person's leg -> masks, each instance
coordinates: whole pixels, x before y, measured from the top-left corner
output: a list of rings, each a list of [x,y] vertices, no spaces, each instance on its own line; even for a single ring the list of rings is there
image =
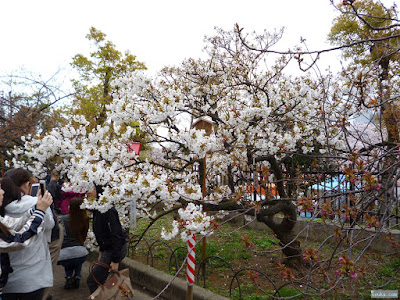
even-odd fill
[[[18,294],[14,293],[6,293],[2,294],[2,299],[5,300],[17,300],[18,298]]]
[[[41,300],[43,297],[45,289],[44,288],[28,293],[21,293],[18,299],[21,300]]]
[[[73,277],[74,269],[72,268],[67,268],[69,269],[65,269],[66,277],[67,278],[71,278]]]
[[[109,274],[108,269],[105,268],[98,265],[95,265],[91,275],[90,273],[87,279],[87,284],[91,293],[92,293],[96,290],[98,286],[93,277],[94,276],[98,282],[102,284],[105,282]],[[111,261],[111,252],[105,251],[100,259],[100,261],[110,265]],[[121,256],[119,260],[120,261],[122,261],[125,256],[126,256],[128,243],[126,243],[122,246],[121,251]]]
[[[72,289],[74,286],[73,274],[75,267],[75,259],[67,259],[58,262],[58,265],[62,265],[64,267],[65,273],[66,283],[65,281],[64,289]]]
[[[73,261],[73,266],[72,271],[73,269],[73,276],[71,275],[73,278],[73,288],[74,288],[78,289],[80,285],[80,280],[82,276],[81,274],[82,266],[87,257],[87,254],[86,256],[74,258]]]
[[[96,290],[98,286],[93,277],[95,277],[97,281],[103,284],[107,278],[109,273],[107,268],[97,265],[95,265],[92,270],[87,279],[87,284],[91,294]],[[100,259],[100,261],[109,265],[111,262],[111,253],[107,251],[104,251]]]
[[[52,263],[53,275],[55,272],[55,267],[57,264],[60,253],[61,248],[64,238],[64,226],[60,223],[58,223],[54,226],[59,226],[59,239],[51,242],[49,244],[49,249]],[[43,300],[45,300],[49,297],[50,289],[51,288],[45,288],[43,296]]]
[[[44,292],[44,288],[31,292],[27,293],[17,293],[3,294],[2,296],[3,300],[41,300],[43,297]]]
[[[122,261],[126,256],[128,248],[128,243],[126,242],[121,248],[121,254],[120,261]]]
[[[77,277],[81,278],[82,277],[81,272],[83,263],[85,262],[88,256],[88,255],[85,256],[77,258],[76,259],[75,271],[74,275],[75,279]]]
[[[72,277],[73,275],[73,273],[75,266],[74,262],[73,264],[73,259],[68,259],[60,261],[59,260],[58,265],[59,265],[63,266],[65,271],[66,277]]]

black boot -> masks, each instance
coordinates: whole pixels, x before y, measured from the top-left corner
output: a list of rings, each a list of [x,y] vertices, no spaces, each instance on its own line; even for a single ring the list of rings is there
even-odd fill
[[[73,288],[78,289],[79,289],[80,282],[80,278],[78,277],[74,277],[73,282]]]
[[[66,282],[64,288],[65,289],[72,289],[74,286],[74,282],[73,278],[69,277],[66,278]]]

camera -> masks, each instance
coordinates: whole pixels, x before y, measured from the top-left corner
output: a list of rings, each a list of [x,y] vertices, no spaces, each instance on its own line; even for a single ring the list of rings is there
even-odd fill
[[[39,189],[39,185],[40,187],[39,183],[33,183],[31,187],[30,194],[31,196],[36,197]]]
[[[45,180],[41,180],[39,181],[41,193],[42,197],[43,197],[46,190],[46,187]]]

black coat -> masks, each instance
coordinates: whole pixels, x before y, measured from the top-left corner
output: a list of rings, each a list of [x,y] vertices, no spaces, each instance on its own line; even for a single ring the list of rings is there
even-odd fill
[[[112,262],[120,263],[119,259],[121,256],[121,251],[122,247],[127,241],[127,235],[126,231],[122,227],[119,218],[118,213],[114,207],[104,213],[100,213],[99,211],[93,211],[93,224],[92,224],[94,233],[101,252],[107,251],[111,252],[111,258]]]

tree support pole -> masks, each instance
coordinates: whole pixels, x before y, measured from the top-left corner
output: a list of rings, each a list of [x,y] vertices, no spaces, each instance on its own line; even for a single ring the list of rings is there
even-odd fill
[[[203,160],[203,171],[204,173],[202,187],[202,192],[203,200],[205,199],[206,195],[206,155]],[[202,259],[203,263],[205,261],[206,255],[206,236],[203,236],[202,243]],[[202,265],[203,276],[205,276],[205,263],[204,263]]]
[[[194,233],[189,239],[187,243],[188,254],[187,257],[187,286],[188,284],[187,295],[186,300],[193,300],[193,286],[195,279],[195,251],[196,239]]]

